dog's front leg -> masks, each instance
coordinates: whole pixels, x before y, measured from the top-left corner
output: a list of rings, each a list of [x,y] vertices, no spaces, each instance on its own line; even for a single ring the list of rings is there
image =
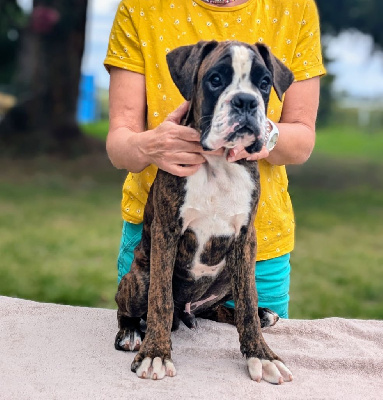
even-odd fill
[[[261,326],[257,310],[258,304],[258,299],[254,282],[255,264],[256,244],[255,231],[252,226],[247,231],[242,230],[234,244],[233,250],[229,256],[228,260],[231,271],[233,296],[235,304],[235,321],[239,335],[242,354],[246,356],[247,360],[248,368],[251,378],[259,382],[262,378],[271,383],[279,384],[283,382],[292,380],[292,374],[276,354],[267,345],[262,335]]]
[[[163,379],[166,375],[171,377],[176,375],[176,370],[171,359],[171,330],[173,317],[174,305],[172,290],[172,279],[178,240],[178,235],[175,231],[166,226],[165,227],[153,220],[151,231],[151,257],[150,282],[148,302],[147,329],[145,338],[133,362],[131,368],[140,378]]]

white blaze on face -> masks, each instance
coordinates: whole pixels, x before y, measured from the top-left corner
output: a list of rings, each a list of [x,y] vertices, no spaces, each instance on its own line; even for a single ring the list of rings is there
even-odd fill
[[[220,96],[215,108],[210,131],[207,135],[205,140],[205,144],[208,148],[215,149],[222,147],[233,147],[239,144],[246,146],[250,145],[254,140],[254,135],[246,135],[238,140],[238,142],[228,142],[224,139],[233,132],[238,124],[237,122],[229,123],[229,115],[232,108],[231,101],[235,95],[242,93],[251,94],[257,99],[258,105],[255,112],[255,116],[261,132],[260,139],[264,140],[266,119],[265,112],[265,107],[263,99],[258,89],[252,84],[250,75],[251,73],[252,62],[254,55],[251,49],[247,47],[238,45],[231,48],[232,58],[233,76],[232,81]]]

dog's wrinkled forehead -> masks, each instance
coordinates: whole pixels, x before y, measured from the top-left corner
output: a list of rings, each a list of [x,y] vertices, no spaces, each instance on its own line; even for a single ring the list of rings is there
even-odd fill
[[[214,51],[207,55],[202,61],[198,73],[198,79],[201,80],[206,73],[213,68],[218,68],[223,65],[225,65],[232,70],[232,74],[239,76],[243,79],[246,78],[245,74],[249,74],[251,69],[257,68],[261,71],[267,70],[267,68],[263,59],[255,47],[241,43],[233,42],[221,42]]]
[[[244,43],[236,42],[231,42],[220,42],[214,52],[212,52],[205,57],[206,66],[212,66],[220,61],[220,60],[225,59],[231,62],[247,61],[255,59],[259,62],[264,64],[262,59],[257,50],[254,46],[248,45]]]
[[[233,41],[218,42],[214,41],[200,41],[194,45],[182,46],[171,51],[166,57],[172,79],[186,100],[191,100],[192,94],[195,89],[195,85],[198,81],[201,82],[201,77],[216,65],[230,65],[231,67],[245,65],[251,65],[252,71],[258,68],[269,71],[271,74],[273,85],[279,99],[281,100],[283,94],[293,82],[294,78],[290,70],[279,60],[273,55],[268,47],[261,43],[251,44]]]

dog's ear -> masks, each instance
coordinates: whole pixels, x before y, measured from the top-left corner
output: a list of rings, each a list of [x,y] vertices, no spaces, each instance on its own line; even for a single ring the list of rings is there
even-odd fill
[[[294,76],[290,69],[285,66],[280,60],[273,55],[268,47],[260,43],[256,43],[255,47],[256,46],[266,65],[266,66],[271,72],[273,76],[273,85],[276,92],[278,96],[279,100],[282,100],[282,96],[294,81]]]
[[[204,58],[218,45],[218,41],[201,41],[194,45],[178,47],[167,54],[166,58],[171,76],[173,80],[183,97],[187,100],[191,100],[192,90],[197,77],[198,70]]]

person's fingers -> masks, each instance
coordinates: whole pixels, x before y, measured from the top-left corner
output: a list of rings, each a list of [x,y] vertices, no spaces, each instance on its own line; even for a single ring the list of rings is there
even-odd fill
[[[246,151],[245,151],[243,146],[237,146],[229,150],[227,157],[227,160],[230,162],[234,162],[240,159],[245,158],[249,155]]]
[[[172,154],[171,159],[169,159],[169,163],[176,164],[194,165],[201,164],[206,162],[206,159],[199,153],[195,153],[183,152],[181,153],[176,153]]]
[[[254,153],[251,154],[247,152],[243,146],[237,146],[230,150],[228,154],[227,159],[229,162],[234,162],[245,158],[249,161],[254,161],[266,158],[269,156],[269,151],[265,148],[267,147],[263,146],[260,152]]]
[[[260,152],[256,153],[250,154],[246,157],[247,160],[252,161],[260,160],[268,157],[269,155],[269,151],[265,148],[267,147],[263,146]]]
[[[200,142],[200,135],[198,131],[188,126],[179,125],[175,122],[171,120],[166,120],[158,126],[155,130],[157,136],[161,134],[161,137],[166,137],[172,139],[170,140],[178,139],[189,142]]]
[[[185,115],[188,110],[190,102],[188,101],[186,101],[179,106],[179,107],[169,114],[165,120],[166,121],[170,121],[178,125],[179,125],[182,119]]]
[[[207,155],[218,156],[222,156],[224,153],[225,149],[222,147],[218,149],[213,151],[205,151],[205,150],[200,154]]]
[[[181,177],[185,177],[193,175],[201,166],[201,164],[191,165],[187,165],[173,164],[167,169],[165,170],[170,173]]]

